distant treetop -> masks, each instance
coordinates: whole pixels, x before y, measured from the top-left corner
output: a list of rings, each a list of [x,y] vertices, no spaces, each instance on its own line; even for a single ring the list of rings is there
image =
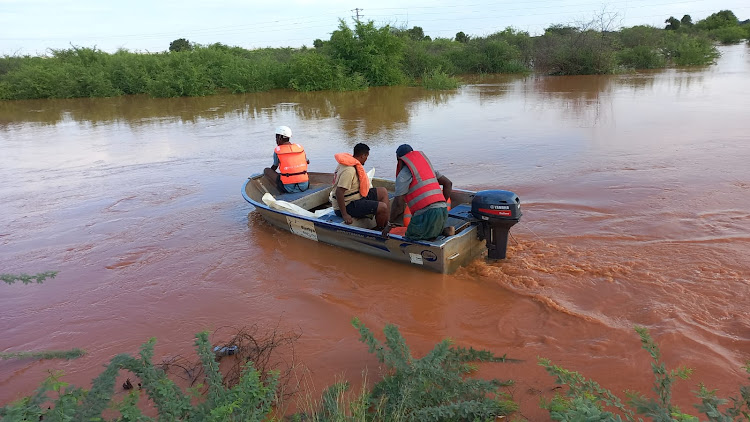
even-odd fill
[[[180,38],[175,40],[170,43],[169,48],[169,52],[189,51],[193,50],[193,45],[188,40],[184,38]]]

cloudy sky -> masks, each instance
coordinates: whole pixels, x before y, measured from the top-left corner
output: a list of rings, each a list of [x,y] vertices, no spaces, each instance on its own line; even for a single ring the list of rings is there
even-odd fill
[[[460,6],[458,1],[426,0],[407,1],[389,0],[366,0],[354,1],[320,0],[255,1],[221,0],[214,2],[207,0],[74,0],[67,2],[56,0],[0,0],[0,55],[42,55],[49,48],[67,48],[71,45],[98,48],[111,53],[122,47],[131,51],[165,51],[173,39],[182,38],[201,44],[221,43],[248,48],[312,45],[314,38],[328,39],[341,18],[351,23],[358,7],[361,19],[403,27],[421,26],[427,36],[452,38],[459,30],[469,35],[486,35],[510,26],[538,35],[548,25],[586,22],[603,15],[614,28],[642,24],[662,26],[665,19],[672,15],[679,18],[688,13],[696,21],[722,9],[730,9],[742,20],[750,18],[750,1],[746,0],[525,0],[466,0]]]

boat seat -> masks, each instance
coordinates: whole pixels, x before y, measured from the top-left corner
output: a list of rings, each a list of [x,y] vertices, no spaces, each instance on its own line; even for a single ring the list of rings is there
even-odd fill
[[[445,226],[447,227],[452,226],[455,228],[455,232],[458,233],[470,226],[471,222],[474,218],[471,212],[471,206],[468,204],[461,204],[450,209],[449,214]]]
[[[373,217],[371,218],[353,218],[352,226],[357,227],[368,229],[372,229],[376,224]],[[331,212],[318,218],[327,222],[343,224],[343,218],[336,215],[333,209]]]
[[[458,233],[463,230],[470,226],[470,221],[463,219],[449,216],[445,223],[445,227],[453,226],[455,229],[455,233]]]
[[[284,193],[276,195],[276,199],[294,203],[301,198],[306,197],[318,192],[322,191],[331,187],[330,185],[324,184],[323,185],[311,186],[305,191],[302,192]]]

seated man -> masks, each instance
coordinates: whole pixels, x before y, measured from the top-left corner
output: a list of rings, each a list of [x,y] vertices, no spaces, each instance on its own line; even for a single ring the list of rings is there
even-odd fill
[[[434,169],[425,154],[414,150],[406,143],[397,148],[397,176],[395,186],[395,194],[388,223],[382,232],[385,237],[394,226],[392,222],[396,221],[403,213],[407,204],[412,213],[411,220],[403,236],[413,240],[431,240],[442,234],[447,236],[455,234],[455,229],[451,227],[445,228],[445,223],[448,217],[448,210],[446,198],[450,198],[452,183],[449,179]]]
[[[353,156],[347,153],[334,154],[339,164],[334,175],[334,188],[331,192],[330,199],[336,215],[342,217],[346,224],[352,224],[354,218],[364,218],[374,215],[378,228],[383,228],[388,221],[389,209],[388,191],[382,187],[370,188],[370,183],[363,166],[369,155],[369,147],[361,142],[354,146]]]
[[[277,146],[274,150],[273,159],[273,165],[269,168],[264,168],[264,175],[276,184],[281,193],[303,192],[309,188],[309,178],[307,172],[307,167],[309,163],[304,150],[300,144],[292,144],[290,140],[292,133],[290,128],[286,126],[279,126],[276,130],[276,140]],[[276,172],[277,167],[280,171],[280,174]]]

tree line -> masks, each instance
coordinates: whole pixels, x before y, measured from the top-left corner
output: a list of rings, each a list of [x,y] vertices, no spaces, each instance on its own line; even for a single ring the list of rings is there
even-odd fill
[[[680,20],[670,16],[664,29],[647,26],[635,26],[613,31],[600,21],[577,25],[552,25],[537,37],[511,27],[486,36],[469,36],[461,31],[453,38],[431,38],[418,26],[408,29],[377,25],[373,22],[355,22],[352,27],[342,20],[328,40],[315,39],[311,48],[268,48],[252,50],[220,44],[199,45],[182,38],[172,41],[167,51],[155,54],[132,52],[122,49],[112,54],[93,48],[73,46],[68,49],[52,50],[44,57],[8,56],[0,58],[0,100],[44,98],[101,97],[141,94],[157,97],[202,96],[220,92],[241,93],[283,89],[305,91],[365,89],[370,86],[398,85],[423,83],[425,87],[451,88],[456,86],[456,75],[490,73],[536,73],[552,75],[606,74],[671,66],[694,66],[712,64],[719,55],[715,42],[731,43],[750,38],[750,23],[739,21],[731,11],[720,11],[694,24],[687,14]]]
[[[690,15],[685,15],[679,20],[672,16],[665,20],[665,30],[692,33],[700,32],[705,34],[710,38],[723,44],[732,44],[741,42],[744,39],[750,39],[750,19],[741,22],[731,10],[722,10],[694,24]]]

